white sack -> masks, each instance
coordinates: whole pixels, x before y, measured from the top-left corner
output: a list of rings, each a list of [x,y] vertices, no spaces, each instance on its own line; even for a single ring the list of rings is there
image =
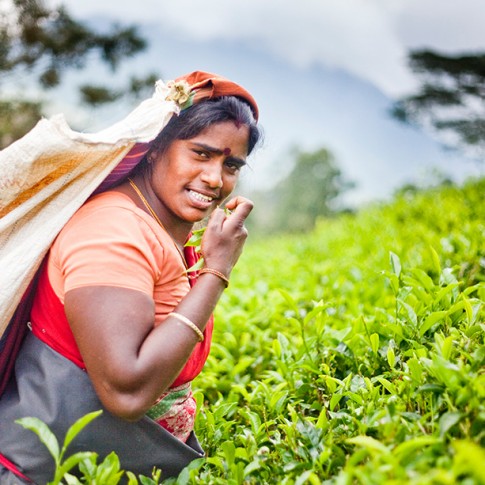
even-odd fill
[[[78,209],[133,146],[137,142],[148,142],[154,139],[168,122],[173,114],[179,112],[179,108],[175,102],[165,100],[164,86],[161,82],[152,98],[144,101],[124,119],[109,128],[93,134],[82,133],[71,130],[62,115],[42,120],[25,136],[0,152],[0,338],[4,332],[23,294],[56,236],[72,215]]]

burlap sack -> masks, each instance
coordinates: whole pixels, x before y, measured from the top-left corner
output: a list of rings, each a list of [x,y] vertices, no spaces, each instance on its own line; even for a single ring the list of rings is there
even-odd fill
[[[71,216],[93,192],[133,146],[138,142],[150,142],[161,131],[173,114],[180,112],[176,102],[165,100],[166,86],[159,81],[154,95],[143,102],[123,120],[104,130],[93,134],[82,133],[71,130],[62,115],[42,120],[25,136],[0,152],[0,339],[3,334],[22,296],[53,240]]]

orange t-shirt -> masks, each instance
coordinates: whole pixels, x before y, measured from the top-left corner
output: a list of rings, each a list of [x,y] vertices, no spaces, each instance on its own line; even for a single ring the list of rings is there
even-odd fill
[[[63,303],[65,292],[79,287],[96,285],[122,287],[141,291],[155,298],[156,314],[155,324],[159,324],[187,293],[190,287],[182,259],[170,237],[149,214],[138,208],[128,196],[114,191],[110,191],[93,197],[83,206],[77,212],[60,233],[52,246],[48,266],[49,279],[56,294]]]
[[[170,237],[149,214],[138,208],[128,196],[115,191],[108,191],[92,197],[75,213],[56,238],[51,248],[38,288],[31,315],[33,331],[39,338],[82,368],[84,364],[76,344],[63,310],[64,296],[67,291],[78,287],[103,285],[128,288],[144,292],[152,297],[155,303],[155,325],[159,325],[189,291],[190,287],[182,258]],[[205,330],[205,340],[197,344],[189,360],[172,386],[178,386],[193,379],[201,370],[209,353],[213,323],[211,318]],[[194,248],[186,248],[186,254]],[[186,255],[194,257],[193,253]]]

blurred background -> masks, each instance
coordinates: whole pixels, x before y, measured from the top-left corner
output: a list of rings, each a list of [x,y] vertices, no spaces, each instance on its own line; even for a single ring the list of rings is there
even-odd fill
[[[258,201],[252,224],[266,231],[304,231],[312,228],[317,218],[355,210],[364,205],[389,200],[397,191],[416,190],[439,184],[458,184],[472,176],[482,176],[485,141],[485,28],[485,2],[478,0],[307,0],[296,2],[249,0],[171,1],[139,0],[135,2],[80,0],[0,0],[0,143],[3,148],[29,130],[40,117],[63,112],[72,128],[83,131],[96,131],[121,119],[143,98],[151,95],[154,80],[161,78],[166,81],[196,69],[214,72],[239,82],[253,94],[259,103],[265,138],[263,145],[250,160],[250,167],[242,177],[239,190]]]

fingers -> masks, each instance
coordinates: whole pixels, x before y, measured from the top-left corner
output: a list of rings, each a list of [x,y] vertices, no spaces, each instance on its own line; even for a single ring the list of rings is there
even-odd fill
[[[224,206],[232,212],[229,216],[224,209],[219,208],[215,209],[211,215],[209,222],[209,226],[217,227],[222,231],[223,225],[227,224],[230,226],[242,226],[245,220],[253,208],[253,204],[250,200],[240,196],[231,199]]]
[[[209,220],[208,225],[208,229],[210,226],[215,227],[221,230],[224,222],[227,216],[224,210],[220,208],[216,208],[212,213]]]
[[[253,208],[253,203],[249,200],[243,197],[235,197],[226,204],[226,209],[231,210],[229,215],[226,210],[218,208],[213,211],[202,240],[201,246],[201,250],[207,265],[212,268],[220,271],[227,275],[229,275],[239,257],[248,234],[244,224],[246,218]]]
[[[236,196],[228,201],[225,205],[228,209],[233,210],[234,210],[239,206],[249,204],[252,210],[253,205],[252,201],[244,197],[240,196]]]
[[[231,221],[236,224],[242,224],[247,217],[253,209],[253,202],[243,197],[237,196],[226,203],[226,208],[232,211],[231,215],[228,219],[228,221]]]

